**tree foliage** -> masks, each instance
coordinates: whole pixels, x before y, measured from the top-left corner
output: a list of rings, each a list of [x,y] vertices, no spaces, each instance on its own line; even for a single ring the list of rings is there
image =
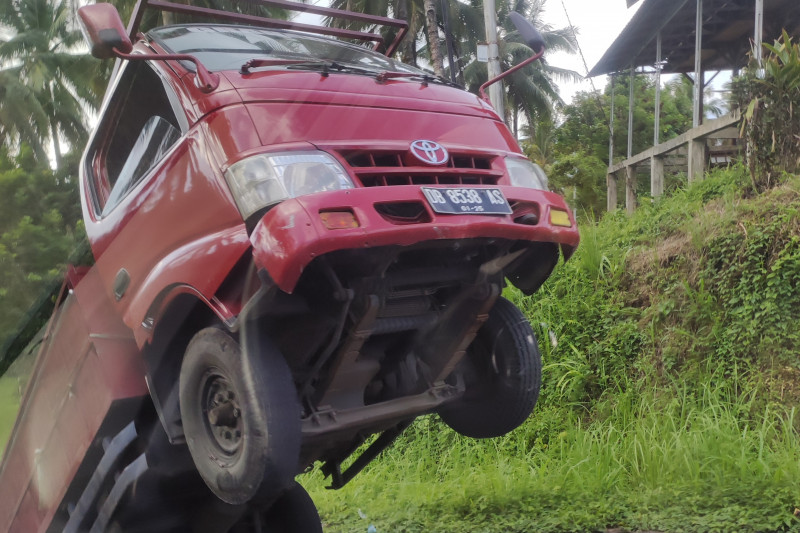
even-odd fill
[[[800,122],[796,114],[800,108],[800,46],[784,31],[783,36],[772,45],[764,44],[770,53],[763,61],[762,67],[753,62],[734,83],[734,99],[744,115],[742,132],[747,142],[747,160],[753,187],[757,191],[768,189],[775,183],[776,174],[782,171],[795,173],[800,167]]]
[[[20,142],[28,143],[40,159],[45,159],[46,146],[49,140],[57,167],[65,150],[60,144],[65,140],[70,147],[82,147],[87,139],[86,110],[97,108],[104,88],[105,69],[102,64],[87,55],[81,34],[73,20],[70,5],[66,0],[13,0],[0,4],[0,29],[11,35],[0,42],[0,78],[3,82],[0,96],[9,97],[0,99],[0,115],[3,119],[1,129],[4,134],[0,143],[8,149]]]
[[[549,171],[552,187],[566,196],[568,201],[573,202],[580,213],[592,214],[597,218],[606,208],[606,172],[609,165],[609,148],[611,105],[613,95],[614,145],[612,164],[627,157],[628,120],[630,77],[625,76],[615,80],[613,90],[610,82],[603,91],[578,93],[571,104],[564,106],[561,113],[563,120],[553,133]],[[680,78],[667,83],[661,90],[660,141],[664,142],[688,130],[691,126],[692,107],[691,86]],[[638,153],[652,146],[655,115],[655,84],[652,78],[639,75],[634,78],[633,123],[633,153]],[[526,144],[535,143],[538,136],[534,133]],[[527,147],[527,153],[534,153],[538,148]]]
[[[17,328],[26,311],[53,279],[60,275],[63,265],[83,234],[80,222],[80,208],[76,181],[71,176],[77,175],[77,157],[71,154],[66,156],[64,167],[55,172],[46,164],[41,164],[30,147],[23,145],[16,157],[10,157],[5,151],[0,153],[0,346]]]

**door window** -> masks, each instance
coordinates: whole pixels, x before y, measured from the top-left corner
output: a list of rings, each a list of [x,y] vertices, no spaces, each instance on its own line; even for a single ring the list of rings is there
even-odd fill
[[[169,90],[151,65],[144,61],[134,61],[126,65],[110,102],[108,111],[103,114],[104,122],[99,125],[92,143],[91,156],[87,161],[96,210],[101,216],[105,216],[114,209],[133,188],[156,167],[180,138],[182,129],[186,130],[185,117],[179,121],[169,97]]]

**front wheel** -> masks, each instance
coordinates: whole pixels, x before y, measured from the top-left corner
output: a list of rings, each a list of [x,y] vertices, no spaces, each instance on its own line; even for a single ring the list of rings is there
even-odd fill
[[[224,502],[235,505],[250,501],[271,502],[291,486],[298,467],[301,438],[300,407],[290,371],[282,356],[273,345],[262,345],[258,353],[250,354],[241,349],[239,343],[221,329],[207,328],[197,333],[188,345],[181,367],[179,388],[181,418],[188,446],[198,472],[210,489]]]
[[[531,413],[538,399],[541,382],[541,358],[535,336],[528,321],[520,310],[511,302],[501,297],[496,302],[456,372],[461,374],[466,388],[464,396],[440,409],[439,414],[443,421],[458,433],[475,438],[489,438],[501,436],[511,431],[524,422]]]

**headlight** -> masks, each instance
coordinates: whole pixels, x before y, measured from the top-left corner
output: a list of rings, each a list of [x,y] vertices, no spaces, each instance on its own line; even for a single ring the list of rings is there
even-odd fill
[[[224,174],[240,211],[245,220],[264,207],[277,203],[283,200],[313,193],[354,188],[353,183],[339,163],[328,154],[320,151],[296,151],[288,152],[261,154],[244,159],[232,165]]]
[[[548,190],[548,179],[541,167],[527,159],[512,157],[506,157],[505,160],[506,167],[509,173],[511,184],[515,186],[525,187],[542,190]]]

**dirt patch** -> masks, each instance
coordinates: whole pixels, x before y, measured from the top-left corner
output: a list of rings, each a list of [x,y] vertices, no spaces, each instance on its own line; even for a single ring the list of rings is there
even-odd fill
[[[633,250],[626,259],[626,281],[625,286],[629,294],[628,300],[631,307],[643,308],[658,300],[658,295],[680,280],[694,285],[698,279],[700,267],[700,254],[692,242],[691,235],[681,232],[673,234],[658,242],[652,247],[644,247]]]

